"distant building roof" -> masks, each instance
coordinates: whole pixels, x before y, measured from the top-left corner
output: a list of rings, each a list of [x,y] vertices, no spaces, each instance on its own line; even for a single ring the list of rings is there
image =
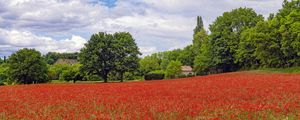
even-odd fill
[[[185,72],[192,72],[193,70],[191,66],[181,66],[182,71]]]
[[[53,64],[64,64],[73,65],[79,62],[75,59],[59,59]]]

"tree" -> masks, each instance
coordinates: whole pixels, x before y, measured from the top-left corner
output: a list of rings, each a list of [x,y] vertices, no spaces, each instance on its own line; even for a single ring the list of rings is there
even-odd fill
[[[204,26],[203,21],[201,16],[197,16],[197,24],[194,30],[194,35],[195,35],[199,32],[204,29]]]
[[[4,61],[1,57],[0,59],[0,64],[3,64],[4,62]]]
[[[29,49],[25,48],[18,51],[10,56],[8,62],[8,66],[9,68],[8,73],[11,79],[15,80],[19,83],[27,84],[36,83],[44,83],[48,81],[47,78],[47,66],[45,61],[41,55],[41,53],[40,52],[35,50],[36,49]]]
[[[178,49],[177,49],[170,51],[162,52],[161,64],[160,65],[162,70],[165,70],[170,62],[172,61],[176,61],[179,60],[179,56],[180,56],[182,50]]]
[[[274,14],[270,14],[268,21],[264,21],[258,22],[256,26],[247,30],[243,31],[241,36],[241,40],[238,51],[237,50],[236,60],[238,60],[240,64],[244,65],[245,68],[261,66],[259,67],[288,67],[295,66],[299,65],[300,61],[300,56],[298,55],[300,46],[300,36],[299,38],[300,30],[300,0],[293,0],[289,2],[286,0],[283,3],[283,8],[278,11],[280,12],[275,15]]]
[[[141,68],[139,68],[143,76],[144,75],[145,75],[152,71],[159,70],[161,69],[159,62],[159,59],[154,56],[147,56],[145,57],[139,61],[139,67]]]
[[[174,60],[170,61],[170,63],[169,63],[165,72],[166,72],[166,78],[176,78],[180,75],[182,71],[181,67],[182,65],[180,61],[172,61]]]
[[[131,72],[135,71],[138,67],[139,64],[138,63],[139,60],[138,55],[142,55],[141,54],[139,51],[139,49],[132,36],[127,32],[120,32],[114,34],[115,39],[117,39],[118,52],[117,52],[119,56],[118,56],[116,64],[116,71],[119,72],[121,78],[120,78],[122,83],[123,81],[125,72]]]
[[[187,46],[181,51],[179,57],[178,55],[178,60],[181,61],[181,62],[183,65],[192,66],[194,65],[194,59],[196,55],[195,46],[193,45],[189,45]]]
[[[250,28],[246,30],[245,30],[241,33],[241,37],[238,50],[236,51],[235,58],[235,62],[239,64],[243,69],[255,68],[260,66],[260,64],[259,60],[254,54],[256,47],[255,40],[260,39],[258,38],[259,34],[256,30],[255,28]]]
[[[208,36],[207,31],[205,31],[204,27],[203,29],[199,31],[199,32],[194,35],[194,39],[193,44],[196,51],[198,51],[200,49],[201,45],[202,42],[206,39],[207,39]]]
[[[4,85],[5,84],[3,83],[8,81],[8,75],[7,74],[8,68],[6,64],[0,64],[0,85]]]
[[[210,67],[211,68],[215,67],[216,59],[216,58],[213,53],[213,47],[211,41],[212,40],[207,37],[204,38],[197,55],[195,58],[194,63],[194,67],[193,69],[195,73],[199,75],[207,74],[207,70],[208,72]]]
[[[45,58],[47,63],[50,64],[54,64],[59,58],[59,53],[53,52],[49,52],[44,56]]]
[[[73,65],[69,66],[68,65],[67,69],[63,70],[59,76],[59,79],[62,80],[69,81],[73,80],[74,84],[77,80],[82,80],[83,78],[81,74],[80,73],[80,66],[82,65],[78,64]]]
[[[275,17],[275,18],[270,21],[272,26],[276,30],[275,32],[277,35],[277,40],[278,38],[281,46],[281,52],[283,53],[282,58],[285,63],[285,67],[288,67],[300,65],[300,0],[293,0],[289,2],[285,0],[283,4],[283,7]]]
[[[107,83],[109,73],[112,71],[121,71],[123,72],[131,69],[135,67],[136,63],[132,64],[127,62],[135,62],[136,54],[139,52],[133,50],[137,49],[131,36],[129,33],[121,33],[109,34],[102,32],[100,32],[97,34],[92,35],[90,39],[83,49],[81,49],[79,56],[79,60],[82,65],[81,69],[89,74],[96,75],[103,78],[105,83],[106,81]],[[128,66],[126,66],[126,64],[131,64]],[[128,42],[130,43],[125,43]],[[126,48],[121,48],[124,47]]]
[[[208,36],[206,31],[205,31],[203,23],[202,18],[203,17],[199,16],[197,18],[197,25],[195,29],[194,28],[193,40],[193,44],[194,48],[193,46],[195,52],[197,53],[194,54],[198,54],[197,52],[200,48],[201,46],[201,42]]]
[[[235,59],[234,57],[238,48],[240,40],[240,35],[242,31],[251,27],[254,27],[259,21],[263,21],[263,17],[261,15],[257,15],[254,11],[253,9],[247,8],[237,8],[239,9],[235,9],[230,12],[225,12],[222,16],[218,17],[210,27],[211,35],[210,34],[212,46],[214,47],[213,52],[216,55],[212,55],[215,57],[216,67],[224,70],[225,71],[231,71],[235,70],[239,68],[238,64],[235,64]]]

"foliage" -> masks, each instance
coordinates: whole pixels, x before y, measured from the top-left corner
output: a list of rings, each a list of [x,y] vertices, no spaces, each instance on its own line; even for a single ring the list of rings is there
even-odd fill
[[[300,62],[300,56],[298,55],[300,42],[299,36],[300,32],[300,24],[299,20],[300,12],[299,1],[293,1],[289,2],[285,1],[282,9],[275,16],[270,14],[268,21],[259,22],[256,26],[247,30],[243,31],[241,37],[241,41],[237,52],[236,59],[244,68],[248,68],[267,67],[267,68],[271,67],[275,68],[297,66]]]
[[[129,33],[125,33],[121,32],[122,33],[109,34],[101,32],[98,33],[91,36],[91,38],[85,46],[81,51],[79,55],[79,60],[83,66],[82,65],[81,69],[89,74],[101,76],[104,80],[104,82],[107,82],[109,73],[114,70],[120,72],[122,72],[122,74],[127,71],[131,71],[133,69],[137,67],[137,56],[139,53],[138,49],[132,37]]]
[[[62,72],[63,71],[69,69],[70,65],[62,64],[57,64],[55,65],[48,65],[48,78],[51,80],[58,80],[60,75]]]
[[[25,48],[23,49],[22,49],[13,54],[9,57],[8,64],[9,69],[8,70],[8,74],[11,79],[15,80],[19,83],[27,84],[36,83],[43,83],[48,82],[47,75],[47,68],[46,63],[42,56],[40,55],[42,54],[34,49],[29,49]]]
[[[291,67],[287,68],[262,68],[255,71],[262,73],[260,72],[273,73],[292,73],[299,74],[300,72],[300,67]]]
[[[3,64],[0,64],[0,85],[4,85],[4,82],[7,82],[9,80],[8,77],[7,73],[8,69],[7,65]]]
[[[147,56],[145,57],[139,61],[140,66],[139,68],[142,74],[143,75],[147,74],[152,71],[156,70],[160,70],[160,68],[159,59],[153,56]]]
[[[120,32],[114,34],[114,39],[118,39],[117,40],[118,43],[116,44],[117,48],[117,50],[116,50],[118,55],[116,63],[116,70],[120,75],[121,82],[123,82],[125,72],[131,72],[136,71],[136,70],[139,66],[138,60],[139,61],[138,55],[142,55],[141,54],[137,45],[135,42],[134,38],[132,37],[130,33],[126,32]]]
[[[165,75],[166,74],[160,73],[149,73],[145,75],[144,78],[146,80],[160,80],[164,79]]]
[[[166,73],[162,70],[154,70],[156,71],[152,71],[149,73],[154,74],[162,74]]]
[[[4,61],[0,56],[0,64],[3,64],[4,62]]]
[[[247,8],[237,8],[239,9],[235,9],[230,12],[226,12],[221,16],[217,18],[215,22],[211,25],[210,26],[211,36],[210,34],[211,39],[211,43],[213,47],[213,53],[212,51],[215,60],[214,61],[217,68],[221,68],[225,71],[231,71],[235,70],[239,68],[237,64],[235,64],[235,59],[234,57],[238,48],[240,40],[240,35],[242,31],[248,28],[253,27],[255,26],[257,22],[262,21],[263,21],[263,17],[261,15],[257,15],[254,11],[253,9]]]
[[[215,55],[211,52],[213,52],[213,47],[208,37],[206,37],[201,45],[199,52],[199,53],[196,57],[194,61],[194,67],[193,69],[196,74],[200,75],[207,74],[208,69],[214,67],[216,62],[214,62],[214,58],[216,58],[212,55]]]
[[[99,81],[104,80],[102,78],[97,75],[93,75],[89,74],[91,75],[87,74],[83,76],[83,80],[86,81]]]
[[[65,68],[67,69],[62,70],[59,76],[59,80],[69,81],[73,80],[74,82],[78,80],[82,80],[83,78],[81,74],[80,73],[80,66],[82,65],[78,64],[74,64],[76,65],[72,65]]]
[[[181,51],[180,49],[175,49],[175,50],[163,52],[161,53],[162,55],[161,63],[160,65],[162,70],[166,70],[167,68],[167,67],[171,61],[179,61],[179,57],[178,59],[179,55],[180,57]]]
[[[181,67],[182,65],[180,61],[171,61],[167,67],[166,71],[165,69],[166,78],[179,78],[177,77],[181,74],[182,70]]]
[[[189,45],[183,49],[180,53],[180,55],[179,55],[177,60],[180,61],[181,61],[182,64],[188,66],[193,66],[194,64],[194,59],[196,55],[197,52],[194,45]]]
[[[204,26],[203,21],[201,16],[197,16],[197,24],[194,30],[194,36],[199,32],[203,30],[204,28]],[[194,43],[195,45],[197,41],[197,39],[195,39],[195,37],[194,38],[193,44]]]
[[[193,44],[195,51],[196,49],[196,54],[199,54],[197,52],[200,48],[203,41],[207,39],[208,35],[207,31],[203,28],[202,30],[196,33],[193,37],[193,42],[194,40]]]

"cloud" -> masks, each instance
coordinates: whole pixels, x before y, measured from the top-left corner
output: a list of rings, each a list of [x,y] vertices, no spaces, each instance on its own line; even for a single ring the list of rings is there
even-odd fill
[[[201,15],[204,20],[206,30],[216,17],[222,15],[222,13],[238,7],[251,7],[258,13],[267,17],[269,13],[274,13],[280,8],[283,0],[220,0],[218,1],[208,0],[121,0],[58,0],[0,0],[0,35],[10,35],[10,37],[0,37],[0,56],[4,54],[7,55],[22,47],[34,47],[44,52],[49,51],[74,51],[79,50],[79,46],[83,44],[83,39],[89,39],[90,35],[102,31],[112,33],[122,31],[129,31],[134,37],[144,55],[159,51],[181,48],[192,43],[192,39],[193,29],[196,24],[196,16]],[[60,46],[68,43],[69,41],[71,44],[66,47]],[[75,49],[71,46],[70,45],[75,45]],[[48,44],[52,47],[47,47]]]
[[[0,29],[0,51],[1,55],[9,55],[8,53],[14,52],[22,48],[34,48],[40,51],[45,54],[45,53],[50,51],[57,52],[74,52],[78,51],[83,47],[85,42],[87,41],[83,38],[79,36],[73,35],[70,39],[56,40],[53,39],[49,37],[39,36],[35,35],[30,32],[23,32],[15,30],[10,30]]]
[[[144,53],[143,54],[142,56],[146,56],[152,54],[150,53],[158,52],[156,47],[150,47],[152,46],[148,47],[140,47],[139,50],[140,48],[140,52]]]

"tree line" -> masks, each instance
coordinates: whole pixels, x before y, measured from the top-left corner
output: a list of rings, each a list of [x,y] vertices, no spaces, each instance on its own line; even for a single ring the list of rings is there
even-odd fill
[[[141,68],[145,73],[157,70],[166,70],[167,64],[171,61],[176,61],[180,62],[184,65],[193,66],[194,71],[199,75],[232,71],[263,68],[283,68],[296,66],[300,66],[300,4],[299,0],[294,0],[290,1],[284,0],[282,7],[276,14],[270,14],[266,20],[262,15],[257,14],[252,8],[240,8],[232,10],[233,11],[223,13],[223,15],[218,17],[209,27],[210,32],[205,30],[201,16],[197,16],[197,25],[194,30],[193,40],[193,44],[181,49],[157,53],[147,56],[141,60]]]
[[[87,80],[98,80],[103,79],[106,83],[110,77],[116,80],[121,80],[122,83],[126,74],[126,73],[135,71],[138,67],[138,62],[140,53],[138,48],[133,38],[130,33],[126,32],[118,32],[113,34],[103,33],[105,32],[100,32],[91,36],[90,40],[86,43],[84,48],[81,49],[79,53],[58,53],[50,52],[43,57],[40,52],[34,49],[30,49],[26,48],[20,50],[12,54],[7,61],[2,63],[0,67],[0,81],[6,81],[19,83],[23,84],[42,83],[48,82],[51,80],[59,79],[68,81],[73,80],[84,80],[84,78]],[[52,64],[60,58],[63,59],[76,59],[80,62],[73,65]]]

